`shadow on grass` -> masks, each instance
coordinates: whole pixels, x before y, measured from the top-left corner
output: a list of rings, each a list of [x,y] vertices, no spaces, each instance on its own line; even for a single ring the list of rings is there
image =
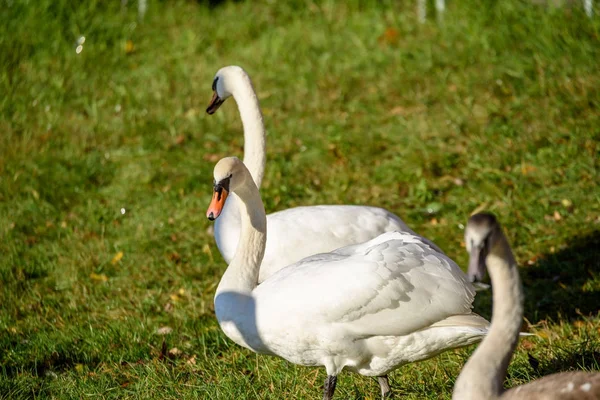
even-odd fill
[[[12,378],[22,373],[28,373],[38,377],[52,377],[56,373],[67,371],[75,368],[77,364],[85,364],[88,368],[93,369],[101,362],[99,358],[91,358],[80,359],[68,353],[54,351],[42,360],[32,360],[21,365],[11,364],[0,366],[0,374],[8,378]]]
[[[532,361],[530,356],[530,363],[537,374],[543,376],[558,372],[583,369],[596,371],[600,370],[600,349],[597,342],[590,339],[578,344],[577,348],[573,349],[568,349],[558,348],[552,349],[557,353],[555,357],[537,366]]]
[[[532,324],[547,320],[571,322],[575,320],[580,320],[583,316],[594,315],[598,313],[600,305],[600,274],[600,231],[597,230],[585,235],[577,236],[570,240],[566,247],[555,253],[544,254],[537,258],[533,265],[521,265],[519,269],[525,292],[525,318]],[[477,299],[477,312],[487,318],[491,317],[492,296],[490,291],[478,292]]]
[[[201,5],[206,5],[210,8],[214,8],[223,4],[227,1],[224,0],[197,0],[197,3]],[[230,0],[230,2],[237,3],[241,2],[243,0]]]
[[[521,267],[520,271],[525,291],[525,316],[530,322],[535,323],[546,319],[573,321],[591,314],[597,314],[600,306],[600,291],[596,289],[600,284],[600,231],[594,231],[589,234],[572,238],[565,248],[557,252],[544,255],[539,258],[534,265]]]

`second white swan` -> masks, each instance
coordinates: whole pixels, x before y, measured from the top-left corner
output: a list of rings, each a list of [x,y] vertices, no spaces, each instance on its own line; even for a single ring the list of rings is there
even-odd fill
[[[298,207],[269,214],[267,218],[269,236],[259,275],[259,282],[263,281],[281,268],[310,255],[333,250],[340,247],[364,242],[385,232],[396,231],[403,231],[415,234],[398,216],[384,209],[376,207],[349,205],[320,205],[318,206]],[[265,130],[258,100],[249,76],[243,69],[237,66],[227,66],[217,71],[212,85],[213,97],[207,109],[208,114],[213,114],[227,98],[233,96],[237,103],[244,130],[244,161],[256,185],[260,187],[263,178],[265,166]],[[226,205],[221,217],[215,223],[214,234],[217,245],[227,264],[233,259],[240,232],[240,214],[237,199],[231,199]],[[423,238],[428,244],[441,251],[434,243]]]

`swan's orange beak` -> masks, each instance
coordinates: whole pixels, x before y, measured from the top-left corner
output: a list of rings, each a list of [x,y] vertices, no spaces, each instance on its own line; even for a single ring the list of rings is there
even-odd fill
[[[213,221],[218,218],[225,204],[226,199],[228,195],[228,190],[222,186],[217,184],[214,188],[214,191],[212,199],[207,211],[206,215],[209,220]]]
[[[224,100],[219,97],[216,91],[214,91],[210,102],[206,110],[207,113],[211,115],[218,110],[219,107],[223,104]]]

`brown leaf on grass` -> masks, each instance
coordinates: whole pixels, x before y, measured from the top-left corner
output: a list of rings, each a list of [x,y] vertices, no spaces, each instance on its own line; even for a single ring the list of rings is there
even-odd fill
[[[178,145],[182,145],[185,141],[186,138],[185,135],[178,135],[175,139],[175,144]]]
[[[173,329],[167,326],[160,327],[162,328],[157,329],[156,334],[159,335],[165,335],[170,334],[173,330]]]
[[[410,107],[396,106],[392,108],[389,112],[390,115],[395,116],[406,116],[414,114],[417,114],[426,111],[426,107],[421,105],[417,105],[417,106]]]
[[[527,164],[526,165],[525,163],[521,165],[521,171],[522,175],[527,175],[537,170],[538,169],[534,166]]]
[[[555,221],[560,221],[562,218],[561,214],[558,211],[554,211],[553,217]]]
[[[174,262],[177,263],[181,262],[181,256],[176,252],[174,252],[169,255],[169,259]]]
[[[535,344],[531,341],[527,339],[521,339],[519,342],[519,346],[524,349],[526,350],[530,350],[535,347]]]
[[[171,358],[176,358],[182,355],[182,351],[175,347],[173,348],[171,348],[168,352],[168,356]]]
[[[174,305],[172,303],[168,302],[168,304],[167,302],[163,308],[165,312],[170,313],[174,310]]]
[[[379,36],[378,41],[379,43],[384,44],[394,44],[398,43],[399,39],[399,34],[398,30],[392,27],[387,27],[389,28],[386,28],[383,34]]]
[[[187,365],[196,365],[196,355],[192,355],[186,362]]]
[[[585,322],[584,322],[580,320],[577,320],[573,322],[573,326],[575,326],[577,328],[581,328],[585,327]]]
[[[203,155],[203,159],[206,161],[213,162],[213,163],[218,161],[221,157],[222,158],[219,154],[210,153]]]

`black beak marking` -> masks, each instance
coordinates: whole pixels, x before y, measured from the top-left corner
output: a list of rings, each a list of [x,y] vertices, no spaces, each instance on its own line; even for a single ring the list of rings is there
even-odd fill
[[[223,189],[224,189],[228,192],[229,192],[230,180],[231,176],[225,178],[218,182],[214,182],[214,190],[218,195],[217,200],[221,200]]]

